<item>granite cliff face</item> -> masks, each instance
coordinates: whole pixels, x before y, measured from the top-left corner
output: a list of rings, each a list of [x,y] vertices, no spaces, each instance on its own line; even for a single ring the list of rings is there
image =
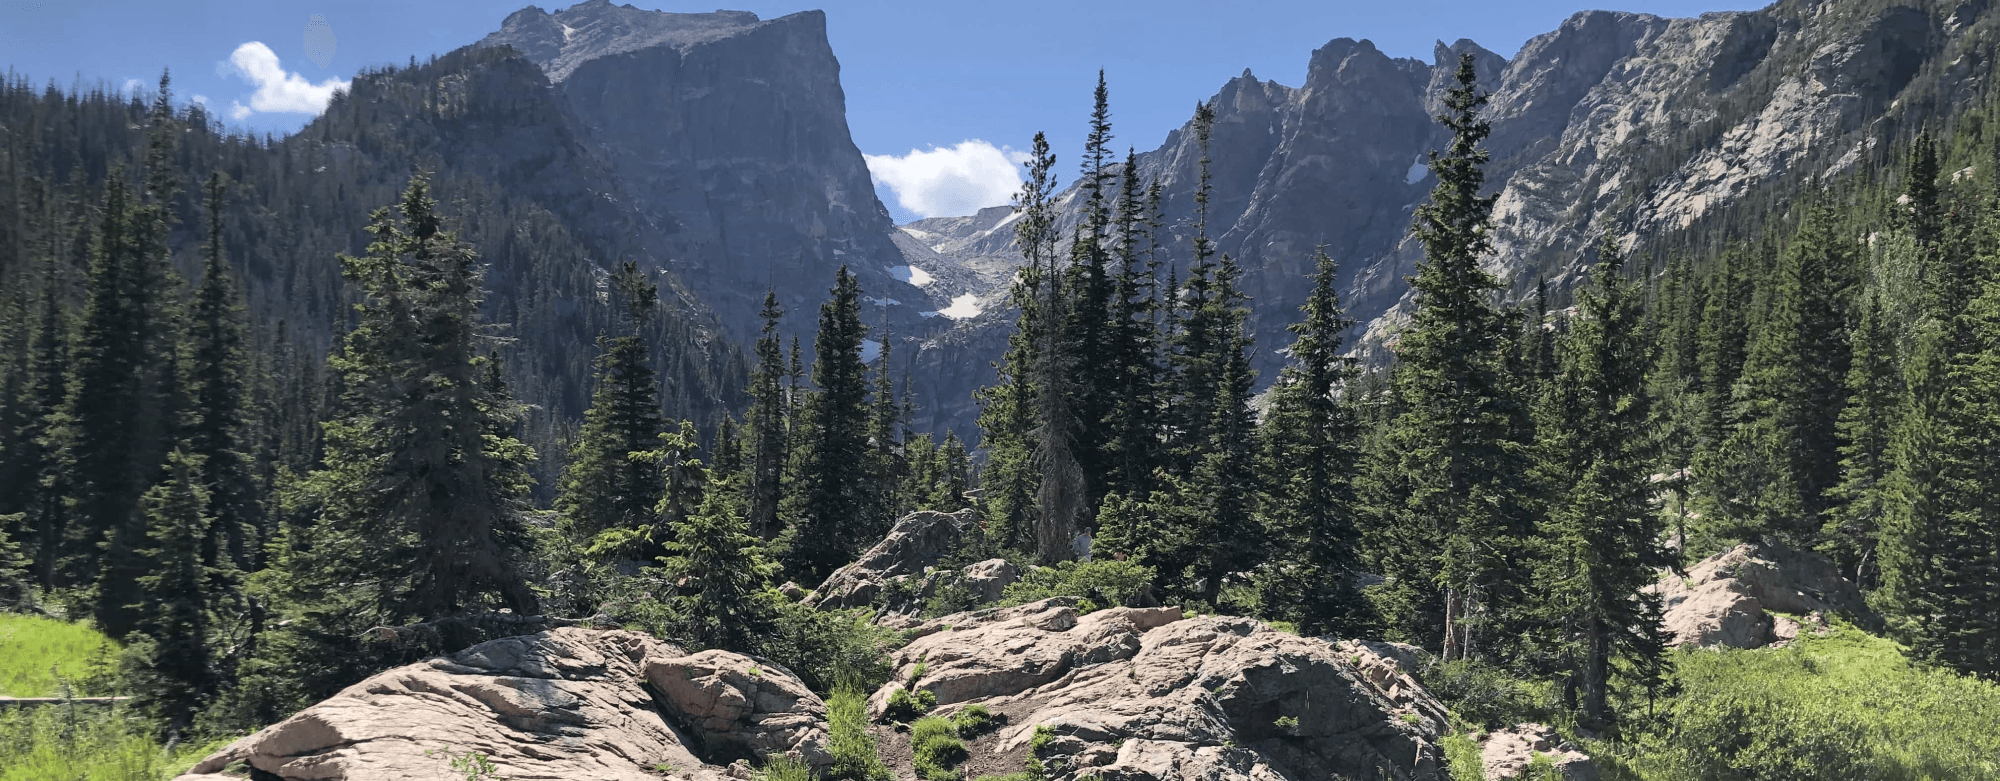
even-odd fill
[[[1422,248],[1406,236],[1412,211],[1436,182],[1421,163],[1447,139],[1430,117],[1462,54],[1474,54],[1482,87],[1491,91],[1488,181],[1499,194],[1491,269],[1519,296],[1544,276],[1560,290],[1567,287],[1606,224],[1615,224],[1628,247],[1695,230],[1763,189],[1796,187],[1809,177],[1836,173],[1864,158],[1883,160],[1911,128],[1986,88],[1997,21],[1984,2],[1832,2],[1781,2],[1763,10],[1679,19],[1601,11],[1581,12],[1505,59],[1467,40],[1438,45],[1432,63],[1388,57],[1368,42],[1339,38],[1313,52],[1304,85],[1295,88],[1257,79],[1247,71],[1220,89],[1212,145],[1214,199],[1208,231],[1244,267],[1261,382],[1274,378],[1307,287],[1312,250],[1323,243],[1342,265],[1343,300],[1359,321],[1360,351],[1379,363],[1411,306],[1406,278],[1414,273]],[[903,227],[945,257],[990,266],[1019,261],[1010,232],[982,214],[971,218],[936,218]],[[1165,188],[1169,229],[1184,244],[1190,229],[1197,151],[1186,126],[1138,158],[1142,178],[1158,177]],[[990,313],[932,341],[948,350],[1005,343],[979,331],[1003,327],[1004,286],[985,291]]]
[[[849,265],[875,304],[865,317],[870,327],[909,337],[932,323],[920,314],[946,307],[894,268],[906,265],[860,152],[849,137],[838,63],[826,39],[824,13],[813,10],[764,21],[747,12],[662,13],[593,0],[552,13],[532,7],[516,12],[479,45],[512,47],[540,66],[567,103],[594,153],[616,174],[620,190],[605,197],[621,199],[654,229],[640,255],[673,271],[739,339],[754,335],[765,289],[775,287],[788,313],[787,330],[810,337],[816,311],[841,264]]]

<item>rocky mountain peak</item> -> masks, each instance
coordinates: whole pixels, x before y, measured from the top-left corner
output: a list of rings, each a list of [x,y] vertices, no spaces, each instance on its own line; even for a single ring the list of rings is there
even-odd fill
[[[739,34],[763,23],[755,13],[723,10],[706,13],[677,13],[643,10],[630,5],[615,5],[607,0],[591,0],[551,13],[531,5],[505,18],[500,30],[488,35],[479,45],[510,45],[544,68],[553,82],[566,80],[580,64],[593,59],[660,46],[687,47]],[[819,11],[806,13],[823,20]]]

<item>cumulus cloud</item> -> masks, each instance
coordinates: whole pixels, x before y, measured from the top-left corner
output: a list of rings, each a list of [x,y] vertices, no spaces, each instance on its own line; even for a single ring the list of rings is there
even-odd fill
[[[317,114],[323,111],[335,91],[347,89],[351,83],[345,80],[330,79],[314,84],[297,72],[287,72],[282,68],[278,55],[262,42],[254,41],[240,45],[218,69],[226,75],[238,76],[256,87],[246,106],[242,101],[232,101],[231,118],[241,120],[256,112]]]
[[[968,215],[982,208],[1006,204],[1022,182],[1020,164],[1026,161],[1027,154],[971,138],[954,146],[919,150],[913,149],[906,155],[863,155],[875,181],[893,191],[900,207],[921,217]]]

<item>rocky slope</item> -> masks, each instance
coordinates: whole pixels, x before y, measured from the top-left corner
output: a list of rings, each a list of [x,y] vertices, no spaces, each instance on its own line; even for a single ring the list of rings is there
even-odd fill
[[[1380,360],[1410,306],[1406,277],[1414,272],[1421,248],[1406,236],[1412,210],[1436,183],[1420,163],[1446,140],[1430,116],[1462,53],[1475,55],[1482,86],[1492,92],[1489,181],[1499,193],[1492,269],[1519,295],[1544,276],[1560,289],[1569,284],[1608,220],[1632,246],[1699,228],[1755,194],[1844,170],[1866,156],[1881,159],[1922,120],[1946,113],[1986,88],[1997,18],[1984,1],[1931,0],[1892,4],[1878,0],[1784,1],[1758,11],[1677,19],[1603,11],[1582,12],[1503,59],[1468,40],[1438,45],[1432,62],[1388,57],[1368,42],[1338,38],[1312,53],[1304,84],[1292,88],[1244,72],[1215,93],[1211,235],[1245,267],[1261,379],[1273,378],[1304,295],[1313,247],[1324,244],[1341,264],[1344,299],[1368,338],[1362,351]],[[1009,232],[988,211],[968,218],[926,220],[904,228],[947,257],[984,267],[1019,262]],[[1198,152],[1185,126],[1139,160],[1142,176],[1162,181],[1172,232],[1187,238]],[[1002,327],[1003,317],[983,317],[936,341],[944,352],[993,350],[1000,340],[977,331]],[[982,292],[997,304],[1004,286]]]

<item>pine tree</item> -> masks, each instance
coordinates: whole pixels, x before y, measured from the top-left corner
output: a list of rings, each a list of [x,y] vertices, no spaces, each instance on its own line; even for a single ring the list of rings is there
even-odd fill
[[[1839,482],[1837,421],[1845,401],[1849,357],[1848,312],[1856,268],[1852,243],[1838,234],[1837,218],[1827,203],[1811,206],[1792,243],[1782,254],[1768,288],[1760,291],[1768,306],[1749,346],[1741,378],[1733,390],[1732,429],[1703,481],[1711,486],[1711,510],[1728,522],[1720,531],[1729,536],[1767,537],[1810,546],[1819,531],[1828,505],[1827,492]]]
[[[1139,184],[1136,154],[1128,152],[1122,171],[1117,220],[1119,271],[1115,280],[1105,356],[1106,371],[1113,381],[1112,402],[1101,425],[1106,433],[1103,457],[1105,490],[1139,495],[1151,489],[1150,474],[1162,464],[1159,445],[1158,392],[1161,380],[1157,358],[1160,336],[1155,329],[1155,271],[1145,194]]]
[[[618,291],[629,321],[621,326],[631,330],[615,337],[601,338],[593,398],[576,442],[572,445],[555,506],[573,534],[585,540],[611,529],[633,530],[650,528],[655,523],[654,508],[666,488],[657,466],[632,454],[659,450],[664,423],[658,399],[661,389],[640,330],[648,322],[658,288],[645,282],[636,265],[627,261],[614,277],[613,286]],[[657,551],[638,551],[641,556],[657,555]]]
[[[1061,291],[1066,321],[1059,337],[1064,343],[1060,351],[1072,368],[1061,389],[1068,395],[1065,406],[1075,422],[1069,434],[1083,485],[1081,505],[1073,514],[1074,519],[1090,518],[1106,488],[1106,472],[1110,470],[1107,443],[1114,435],[1101,425],[1110,415],[1120,389],[1120,375],[1106,371],[1075,371],[1084,356],[1111,357],[1117,332],[1114,307],[1113,246],[1113,186],[1117,178],[1109,144],[1112,138],[1105,75],[1100,69],[1077,187],[1082,209]]]
[[[1255,466],[1256,419],[1249,405],[1256,375],[1247,358],[1253,343],[1243,327],[1247,315],[1246,298],[1235,287],[1241,271],[1227,254],[1222,254],[1212,277],[1213,286],[1199,308],[1190,313],[1188,323],[1201,322],[1213,337],[1207,345],[1213,352],[1200,358],[1199,365],[1217,368],[1211,410],[1205,429],[1208,440],[1192,453],[1195,465],[1191,482],[1206,509],[1197,536],[1196,573],[1202,578],[1204,602],[1217,607],[1224,579],[1233,573],[1249,570],[1267,557],[1267,539],[1255,513],[1258,481]]]
[[[1191,251],[1192,260],[1185,282],[1169,285],[1170,322],[1167,330],[1171,346],[1168,357],[1173,388],[1167,399],[1170,446],[1176,473],[1188,474],[1199,460],[1199,452],[1211,439],[1208,427],[1222,367],[1213,363],[1214,358],[1226,352],[1218,347],[1223,340],[1222,323],[1201,314],[1215,311],[1209,304],[1214,295],[1217,251],[1206,229],[1211,195],[1209,146],[1215,113],[1212,106],[1198,103],[1191,124],[1200,153]]]
[[[892,521],[900,515],[897,509],[903,500],[901,490],[904,477],[909,468],[908,456],[900,435],[904,417],[895,395],[891,365],[893,350],[891,341],[884,332],[876,362],[874,391],[870,406],[869,438],[871,446],[870,470],[874,486],[867,497],[871,504],[867,514],[873,525],[860,534],[863,545],[886,534]]]
[[[138,632],[128,638],[124,667],[128,689],[136,695],[139,709],[159,721],[170,740],[183,733],[218,682],[209,645],[213,584],[231,580],[206,562],[214,523],[205,510],[214,504],[203,485],[201,456],[178,450],[169,455],[166,480],[146,492],[142,502],[149,527],[150,547],[144,551],[150,571],[138,579],[143,601],[134,606],[145,616]]]
[[[803,416],[794,437],[798,465],[786,514],[792,521],[788,570],[796,581],[817,583],[846,562],[869,541],[863,539],[878,523],[869,517],[870,463],[868,387],[861,355],[865,330],[859,315],[860,288],[844,265],[837,272],[830,300],[821,305],[812,379],[819,389],[807,395]]]
[[[1635,284],[1621,277],[1623,257],[1614,237],[1605,236],[1588,288],[1580,293],[1578,317],[1561,343],[1561,367],[1541,397],[1537,413],[1538,477],[1554,500],[1536,573],[1541,613],[1566,677],[1565,699],[1589,724],[1614,725],[1608,698],[1614,658],[1658,654],[1650,640],[1657,632],[1658,598],[1640,594],[1670,557],[1661,544],[1661,525],[1650,477],[1658,454],[1645,385],[1649,359],[1641,321],[1642,298]],[[1652,669],[1658,660],[1641,657],[1632,669]]]
[[[190,334],[189,391],[196,414],[187,435],[189,453],[200,459],[209,502],[206,512],[215,525],[205,541],[204,565],[219,569],[251,570],[265,538],[258,484],[246,458],[245,421],[249,403],[245,386],[244,316],[228,266],[223,245],[224,210],[227,181],[220,172],[212,174],[204,188],[208,218],[202,281],[196,291]]]
[[[137,249],[130,233],[134,210],[120,172],[113,171],[106,181],[99,229],[95,232],[86,287],[87,302],[72,361],[65,402],[54,422],[60,474],[51,477],[67,488],[65,515],[73,519],[65,528],[58,585],[86,585],[109,579],[113,587],[108,599],[99,596],[94,609],[101,628],[121,636],[135,628],[138,617],[127,608],[136,601],[129,585],[145,568],[138,555],[145,526],[136,517],[147,470],[137,460],[143,450],[138,418],[145,385],[143,341],[130,337],[145,325],[131,294]]]
[[[1852,364],[1847,379],[1848,401],[1839,418],[1842,482],[1829,492],[1829,506],[1821,547],[1859,584],[1874,585],[1876,539],[1885,512],[1883,487],[1891,467],[1889,450],[1897,406],[1903,392],[1902,379],[1898,370],[1895,337],[1883,315],[1879,293],[1871,292],[1852,337]]]
[[[1474,653],[1475,626],[1505,595],[1508,556],[1528,526],[1516,498],[1525,468],[1522,446],[1513,439],[1522,413],[1504,372],[1511,322],[1492,302],[1500,284],[1480,266],[1491,245],[1487,231],[1495,195],[1481,195],[1487,152],[1479,147],[1491,128],[1479,115],[1487,97],[1476,88],[1473,58],[1465,56],[1438,119],[1454,134],[1447,151],[1431,153],[1430,168],[1439,181],[1428,203],[1418,208],[1412,232],[1425,246],[1425,258],[1412,282],[1417,302],[1411,325],[1396,344],[1395,396],[1402,408],[1385,433],[1370,482],[1378,519],[1370,546],[1403,605],[1393,617],[1408,636],[1441,639],[1444,659],[1460,659]]]
[[[1020,216],[1016,223],[1016,243],[1039,286],[1036,310],[1032,322],[1024,312],[1023,322],[1038,327],[1031,335],[1034,362],[1032,371],[1033,465],[1040,478],[1035,497],[1032,543],[1038,560],[1047,565],[1073,556],[1070,542],[1088,502],[1084,466],[1079,457],[1077,439],[1080,422],[1073,406],[1076,357],[1065,327],[1069,322],[1072,293],[1066,290],[1056,254],[1055,207],[1051,200],[1056,184],[1052,171],[1055,161],[1044,135],[1038,132],[1032,146],[1028,177],[1014,200],[1014,209]]]
[[[1337,266],[1322,246],[1316,254],[1313,286],[1302,309],[1303,319],[1288,328],[1295,336],[1289,351],[1291,359],[1269,393],[1269,412],[1261,428],[1263,471],[1270,485],[1261,513],[1273,539],[1273,560],[1259,578],[1260,603],[1273,618],[1290,621],[1308,636],[1351,636],[1368,625],[1368,609],[1355,587],[1357,533],[1353,485],[1359,461],[1360,429],[1354,408],[1344,396],[1359,373],[1356,360],[1342,354],[1344,334],[1355,324],[1342,310],[1337,291]]]
[[[504,606],[519,614],[533,613],[537,602],[519,567],[529,544],[524,513],[531,450],[510,435],[512,400],[496,395],[478,345],[482,337],[478,309],[482,293],[475,251],[444,226],[426,176],[413,177],[399,204],[400,220],[386,207],[373,212],[368,230],[375,236],[365,256],[341,256],[346,276],[366,294],[357,308],[359,322],[330,363],[344,388],[335,415],[325,423],[325,464],[308,476],[306,490],[318,514],[307,541],[281,564],[294,603],[333,602],[360,620],[391,624]]]
[[[766,541],[775,537],[779,530],[778,513],[784,467],[789,445],[785,392],[781,384],[785,371],[778,327],[784,313],[775,296],[775,290],[768,290],[760,315],[764,324],[755,345],[757,364],[751,376],[749,392],[751,405],[747,418],[749,443],[750,483],[749,525],[751,533]]]
[[[1907,372],[1909,391],[1890,447],[1894,466],[1884,490],[1885,511],[1880,538],[1881,586],[1869,599],[1889,617],[1890,628],[1907,644],[1910,657],[1990,680],[2000,680],[2000,572],[2000,513],[1987,498],[2000,491],[2000,460],[1984,442],[2000,417],[2000,286],[1989,282],[1961,316],[1926,322]]]

